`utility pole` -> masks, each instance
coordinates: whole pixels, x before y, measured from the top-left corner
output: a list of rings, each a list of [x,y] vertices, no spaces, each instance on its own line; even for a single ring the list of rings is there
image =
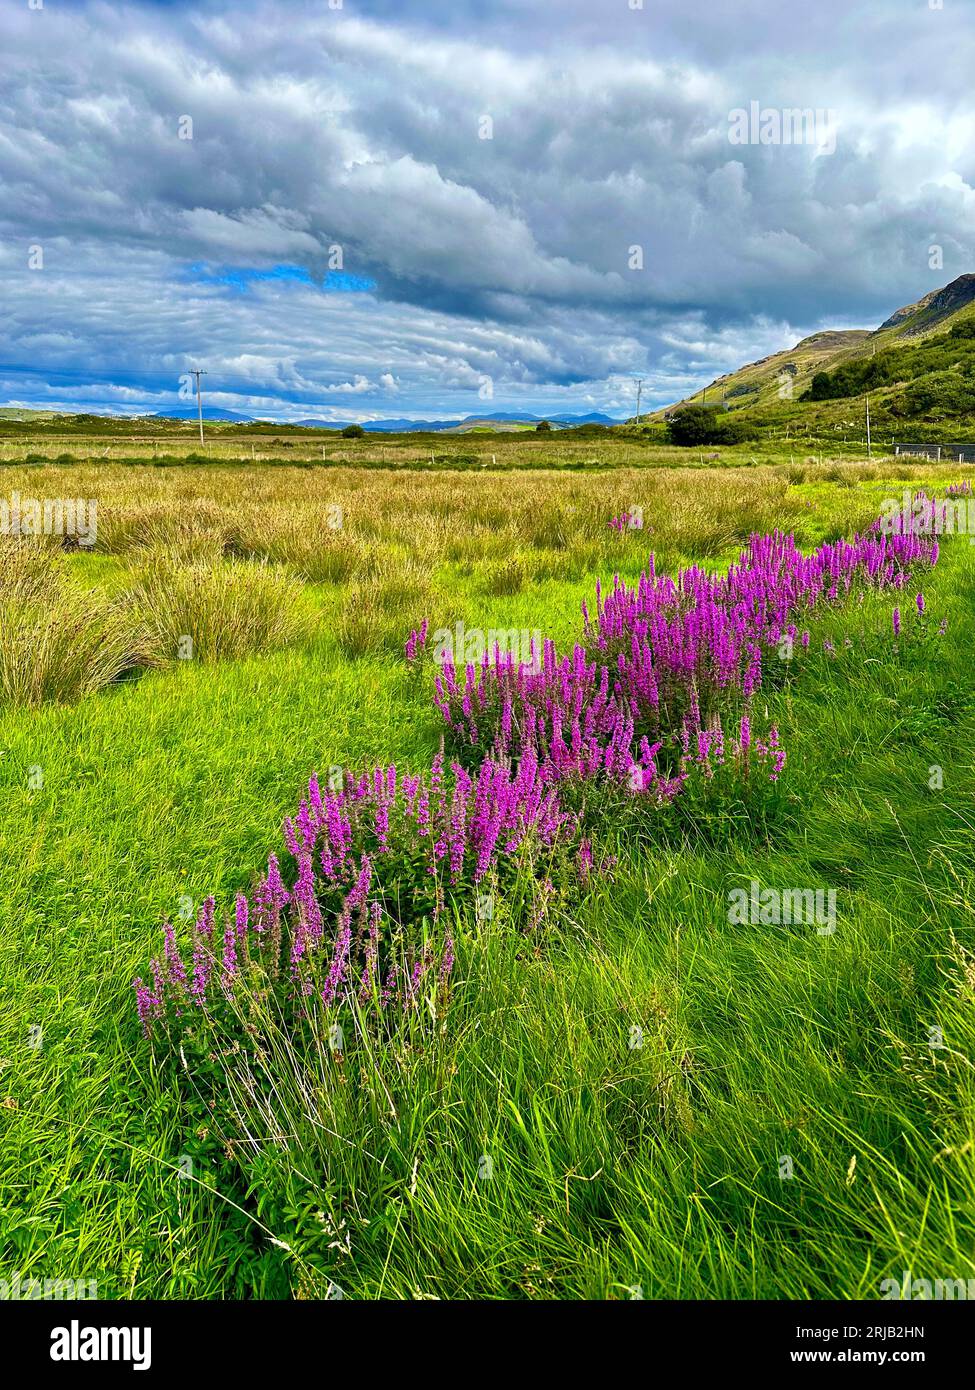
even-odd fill
[[[866,395],[866,428],[867,436],[868,458],[872,458],[871,430],[869,404],[869,394]]]
[[[200,439],[201,447],[204,443],[202,408],[201,385],[200,379],[202,375],[208,374],[205,370],[197,369],[191,369],[190,374],[195,375],[198,403],[198,414]]]
[[[636,424],[639,425],[640,421],[640,405],[642,389],[643,379],[640,377],[637,381],[637,397],[636,420]]]

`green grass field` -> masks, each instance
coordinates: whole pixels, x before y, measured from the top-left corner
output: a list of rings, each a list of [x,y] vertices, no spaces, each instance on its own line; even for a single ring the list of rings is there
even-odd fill
[[[223,905],[251,883],[314,768],[429,763],[441,736],[429,685],[404,664],[401,645],[418,614],[571,638],[597,578],[636,577],[653,548],[665,564],[727,565],[751,530],[794,528],[805,546],[861,527],[906,486],[940,487],[965,471],[847,464],[689,470],[675,450],[663,465],[582,477],[544,471],[412,481],[376,471],[89,467],[5,468],[2,491],[99,498],[99,543],[94,553],[65,553],[66,582],[104,601],[151,602],[157,642],[180,569],[264,563],[296,593],[294,630],[178,661],[161,646],[128,677],[58,701],[55,670],[41,700],[8,699],[0,712],[0,990],[0,1247],[5,1267],[26,1277],[96,1279],[101,1298],[316,1297],[336,1286],[349,1298],[443,1299],[874,1298],[888,1275],[975,1278],[975,875],[973,871],[975,553],[964,536],[945,541],[937,569],[924,575],[925,621],[906,598],[903,637],[894,644],[889,596],[816,619],[811,656],[801,678],[757,700],[789,749],[779,812],[768,831],[747,819],[716,836],[706,823],[617,842],[618,866],[540,939],[503,902],[491,922],[461,931],[449,1004],[433,1025],[409,1024],[383,1047],[325,1060],[313,1095],[289,1083],[288,1060],[279,1058],[274,1099],[247,1112],[140,1032],[130,983],[158,948],[162,920],[212,892]],[[728,923],[727,893],[754,880],[767,886],[820,885],[837,891],[837,932]],[[647,532],[617,537],[605,525],[620,507],[646,502]],[[352,560],[315,516],[338,499]]]

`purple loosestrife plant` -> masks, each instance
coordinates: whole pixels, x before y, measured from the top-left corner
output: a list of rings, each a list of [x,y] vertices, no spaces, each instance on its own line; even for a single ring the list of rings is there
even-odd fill
[[[415,662],[426,646],[428,633],[429,619],[424,619],[419,630],[412,630],[405,644],[405,658],[408,663]]]
[[[289,889],[275,854],[249,899],[240,894],[217,942],[214,899],[206,900],[189,942],[192,960],[188,971],[171,926],[167,924],[162,961],[153,963],[155,992],[136,980],[137,1013],[145,1029],[215,1015],[241,990],[277,989],[285,1006],[299,1011],[313,992],[327,1008],[375,994],[382,1001],[415,1008],[425,979],[445,991],[453,968],[454,948],[447,909],[450,899],[469,899],[484,878],[550,875],[552,858],[567,857],[578,835],[577,816],[561,807],[557,789],[542,778],[536,759],[526,756],[518,767],[487,757],[474,778],[458,762],[447,763],[440,753],[428,778],[399,775],[394,765],[359,777],[347,773],[338,789],[323,789],[314,776],[297,814],[284,823],[284,836],[294,868]],[[406,948],[403,960],[395,959],[379,925],[387,918]],[[536,895],[544,910],[552,893]],[[417,921],[429,924],[419,940]]]
[[[769,669],[766,653],[797,634],[796,619],[866,589],[901,588],[913,563],[936,561],[937,545],[901,523],[901,529],[823,545],[806,557],[790,535],[755,536],[726,576],[714,576],[696,567],[680,570],[675,578],[657,575],[653,558],[633,589],[616,577],[608,595],[597,584],[595,616],[583,605],[584,636],[568,656],[559,657],[551,640],[545,642],[538,661],[523,664],[498,649],[461,671],[448,660],[436,680],[436,703],[458,747],[499,750],[504,757],[533,746],[540,759],[562,773],[617,775],[642,756],[643,740],[674,740],[688,719],[697,724],[736,697],[746,702],[761,689],[767,672],[783,666],[777,659]],[[808,631],[802,631],[801,647],[808,649]]]
[[[460,673],[448,662],[437,677],[435,699],[459,757],[448,760],[442,747],[426,775],[403,775],[393,766],[347,776],[326,791],[312,776],[307,797],[284,827],[288,882],[274,853],[250,897],[238,894],[232,915],[217,932],[214,900],[208,897],[190,936],[188,967],[171,924],[166,923],[162,955],[151,963],[152,987],[134,980],[137,1014],[146,1033],[213,1016],[227,1006],[277,990],[280,1005],[301,1015],[315,998],[327,1009],[371,1001],[378,1010],[415,1008],[425,987],[446,992],[455,961],[450,908],[487,880],[529,884],[528,918],[536,927],[559,896],[556,881],[586,882],[612,865],[594,858],[592,838],[612,810],[622,815],[696,804],[719,788],[738,817],[744,789],[776,783],[786,760],[775,726],[765,736],[754,730],[748,704],[763,683],[766,652],[798,633],[797,620],[864,590],[903,589],[913,564],[937,562],[937,545],[901,519],[893,532],[827,544],[805,557],[789,535],[756,536],[723,578],[691,566],[673,579],[656,574],[653,558],[633,589],[616,577],[607,596],[597,587],[595,616],[583,606],[583,640],[561,658],[550,640],[526,664],[496,650]],[[406,660],[414,663],[426,647],[426,621],[406,640]],[[725,735],[721,715],[734,700],[745,703],[733,737]]]

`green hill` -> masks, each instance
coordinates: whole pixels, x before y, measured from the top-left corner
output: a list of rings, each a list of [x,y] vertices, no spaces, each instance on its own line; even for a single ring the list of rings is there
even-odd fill
[[[781,431],[791,436],[856,438],[865,431],[865,398],[869,393],[872,422],[876,429],[904,440],[968,440],[975,437],[975,275],[966,275],[893,313],[878,329],[822,332],[802,340],[792,350],[777,353],[715,380],[705,390],[649,417],[664,420],[684,404],[707,404],[731,413],[759,435]]]

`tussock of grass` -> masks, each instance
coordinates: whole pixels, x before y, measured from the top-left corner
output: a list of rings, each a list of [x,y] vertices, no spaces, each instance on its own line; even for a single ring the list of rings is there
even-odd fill
[[[73,702],[110,684],[130,669],[151,663],[152,657],[143,628],[130,611],[95,594],[80,592],[63,594],[54,607],[41,609],[30,605],[3,605],[0,609],[0,696],[4,703],[35,706],[46,701]]]
[[[429,613],[430,585],[410,570],[397,572],[387,570],[388,578],[376,578],[357,584],[345,599],[335,619],[335,630],[341,650],[353,658],[381,652],[402,653],[405,635],[418,626]]]
[[[63,585],[63,561],[53,547],[41,541],[3,538],[0,542],[0,600],[27,603],[38,603],[56,598]]]
[[[239,658],[252,653],[266,652],[301,639],[309,632],[308,612],[300,582],[280,569],[266,564],[234,559],[176,567],[160,556],[146,568],[141,582],[131,597],[143,613],[155,648],[162,660],[174,661],[184,654],[203,661]]]
[[[517,594],[523,589],[527,579],[526,566],[518,559],[512,559],[507,561],[495,563],[486,570],[483,579],[484,592],[492,596],[500,596]]]
[[[232,551],[238,543],[233,514],[230,510],[209,499],[180,496],[170,501],[156,500],[139,505],[103,507],[98,520],[98,549],[112,553],[143,550],[160,550],[180,553],[189,560]]]
[[[540,550],[564,550],[568,545],[572,530],[571,523],[563,509],[549,506],[541,511],[539,515],[531,518],[525,517],[525,530],[528,543],[533,547]]]
[[[5,541],[0,547],[0,700],[5,704],[35,706],[47,701],[63,703],[79,700],[118,679],[125,672],[150,660],[146,629],[132,609],[97,590],[85,590],[73,583],[61,556],[52,548],[26,541]]]
[[[243,530],[241,541],[242,554],[288,565],[293,571],[308,581],[335,584],[344,583],[369,565],[370,547],[360,539],[328,524],[328,517],[324,512],[317,518],[304,509],[297,517],[293,510],[284,511],[276,508],[263,511],[251,519]]]

